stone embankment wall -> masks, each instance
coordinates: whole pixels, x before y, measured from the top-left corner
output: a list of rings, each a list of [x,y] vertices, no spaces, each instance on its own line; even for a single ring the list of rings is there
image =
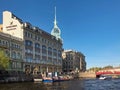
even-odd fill
[[[26,75],[26,74],[22,72],[21,73],[15,72],[11,72],[4,71],[0,72],[0,83],[4,83],[15,82],[22,82],[29,81],[33,81],[33,76],[31,75]]]
[[[79,72],[78,77],[81,78],[96,78],[96,76],[95,72]]]
[[[33,81],[32,77],[28,76],[18,77],[20,76],[16,77],[4,77],[0,78],[0,83],[4,83],[17,82],[22,82]]]

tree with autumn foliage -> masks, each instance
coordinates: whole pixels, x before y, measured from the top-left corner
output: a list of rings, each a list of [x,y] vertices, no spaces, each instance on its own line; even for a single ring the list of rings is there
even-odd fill
[[[0,49],[0,70],[6,70],[8,68],[9,64],[9,59],[3,50]]]

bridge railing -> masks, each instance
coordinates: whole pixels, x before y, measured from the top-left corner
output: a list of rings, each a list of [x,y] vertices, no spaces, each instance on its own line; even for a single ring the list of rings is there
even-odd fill
[[[119,74],[120,76],[120,71],[100,71],[95,73],[97,74],[95,75],[107,74]]]

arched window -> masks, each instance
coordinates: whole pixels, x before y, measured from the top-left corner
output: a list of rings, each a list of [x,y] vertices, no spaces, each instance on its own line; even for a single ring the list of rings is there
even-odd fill
[[[48,47],[48,51],[52,52],[52,48],[50,47]]]
[[[48,56],[51,57],[52,57],[52,48],[50,47],[48,47]]]
[[[47,54],[47,50],[45,45],[42,45],[42,55],[46,56]]]
[[[20,53],[17,53],[17,59],[20,59],[21,57]]]
[[[55,49],[53,49],[53,58],[57,58],[57,50]]]
[[[35,43],[35,48],[40,48],[40,44],[39,43]]]
[[[58,50],[58,59],[61,60],[62,60],[62,55],[61,50]]]
[[[28,40],[25,40],[25,45],[28,46],[33,46],[33,45],[32,41]]]
[[[57,50],[55,49],[52,50],[54,51],[52,52],[57,53]]]
[[[16,52],[12,52],[12,58],[16,58]]]
[[[42,50],[46,50],[46,46],[44,45],[42,45]]]

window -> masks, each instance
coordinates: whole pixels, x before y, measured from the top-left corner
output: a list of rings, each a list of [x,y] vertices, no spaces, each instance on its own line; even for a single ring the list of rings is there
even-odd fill
[[[27,37],[27,32],[25,32],[25,37]]]
[[[54,51],[52,52],[57,53],[57,50],[55,49],[52,50]]]
[[[40,48],[40,44],[39,43],[35,43],[35,48]]]
[[[42,50],[46,50],[46,46],[44,45],[42,45]]]
[[[20,53],[17,53],[17,59],[20,59],[21,57]]]
[[[32,41],[26,40],[25,41],[25,45],[28,46],[32,46],[33,45]]]
[[[16,58],[16,52],[12,52],[12,58]]]
[[[26,56],[27,63],[28,62],[32,62],[33,58],[33,56],[31,54],[30,56]]]
[[[48,47],[48,51],[51,51],[52,53],[52,48],[50,47]]]

